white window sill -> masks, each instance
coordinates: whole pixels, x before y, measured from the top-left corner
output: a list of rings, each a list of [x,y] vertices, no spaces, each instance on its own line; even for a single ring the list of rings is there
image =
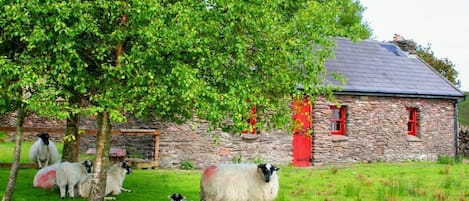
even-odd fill
[[[349,137],[342,135],[332,135],[332,142],[336,142],[347,141],[349,140]]]
[[[409,135],[407,135],[407,141],[410,142],[421,142],[421,139],[415,136]]]

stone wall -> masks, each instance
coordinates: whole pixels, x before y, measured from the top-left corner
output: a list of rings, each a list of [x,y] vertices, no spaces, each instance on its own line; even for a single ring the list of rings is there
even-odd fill
[[[182,162],[189,162],[193,164],[195,168],[202,168],[214,163],[223,162],[257,162],[261,161],[270,162],[276,164],[289,164],[292,160],[292,136],[278,132],[262,132],[258,134],[252,139],[245,139],[238,133],[229,133],[223,132],[219,129],[210,132],[208,123],[204,121],[195,119],[184,124],[178,124],[170,122],[158,121],[150,121],[146,122],[130,119],[127,123],[114,124],[112,129],[154,129],[160,131],[159,153],[159,166],[162,168],[179,168]],[[153,159],[154,139],[152,135],[147,137],[114,135],[111,141],[111,147],[126,148],[130,156],[134,155],[141,156],[145,159]],[[28,121],[27,127],[37,127],[44,128],[53,126],[65,128],[65,122],[56,123],[52,125],[50,122],[55,122],[44,118],[31,117],[32,121]],[[95,148],[95,135],[82,135],[80,139],[80,153],[84,154],[88,148]],[[94,118],[80,120],[81,129],[96,129],[96,122]],[[16,119],[14,113],[8,116],[4,116],[1,122],[2,126],[14,126]],[[53,141],[61,141],[63,137],[63,133],[51,133]],[[23,137],[27,140],[36,140],[35,133],[29,133],[25,132]],[[12,140],[14,133],[10,131],[9,135]]]
[[[454,129],[454,102],[449,100],[433,99],[421,99],[390,97],[349,96],[337,96],[338,102],[347,107],[346,136],[332,136],[329,129],[330,115],[329,102],[322,98],[318,99],[313,109],[313,135],[314,143],[312,152],[313,160],[313,165],[322,165],[339,163],[418,160],[435,160],[439,155],[453,156],[455,152]],[[292,163],[292,136],[281,131],[270,132],[262,131],[252,139],[245,139],[238,133],[230,133],[224,132],[219,129],[211,131],[207,122],[196,119],[183,124],[178,124],[170,122],[156,121],[145,122],[133,120],[123,124],[115,124],[112,129],[154,129],[160,131],[159,154],[159,164],[161,168],[179,168],[182,162],[191,162],[195,168],[202,168],[212,163],[225,162],[231,162],[264,161],[276,164],[286,165]],[[117,139],[113,138],[111,146],[126,147],[132,156],[132,150],[139,150],[143,146],[150,146],[154,141],[150,139],[131,139],[127,138]],[[418,108],[418,137],[407,137],[407,114],[406,107],[413,107]],[[27,121],[27,127],[41,127],[60,126],[65,127],[64,122],[52,121],[42,118],[32,118]],[[96,129],[95,120],[91,118],[80,123],[83,129]],[[2,126],[14,126],[14,115],[2,119]],[[92,148],[94,141],[88,138],[88,148]],[[144,153],[144,157],[151,158],[151,154]],[[58,134],[57,140],[61,138],[63,134]]]
[[[449,100],[388,97],[356,96],[336,96],[339,103],[347,108],[346,127],[346,136],[331,135],[329,127],[330,119],[330,112],[329,105],[333,104],[320,97],[313,110],[314,132],[313,164],[317,165],[338,163],[388,161],[429,160],[436,160],[439,155],[454,156],[455,152],[454,109],[454,102]],[[417,137],[407,135],[407,115],[406,107],[418,108],[418,120]]]
[[[256,135],[254,139],[244,139],[241,134],[224,132],[219,129],[211,131],[208,123],[202,120],[195,119],[183,124],[178,124],[170,122],[157,121],[155,122],[139,122],[134,120],[130,121],[126,124],[116,126],[131,129],[157,129],[160,131],[159,156],[159,165],[163,168],[179,168],[182,162],[189,162],[193,164],[195,168],[202,168],[214,163],[224,162],[228,163],[235,162],[256,162],[261,161],[270,162],[276,164],[289,164],[292,160],[292,144],[292,136],[278,132],[262,132]]]
[[[459,149],[459,153],[463,156],[469,156],[469,126],[461,126],[459,132],[459,145],[460,143]]]

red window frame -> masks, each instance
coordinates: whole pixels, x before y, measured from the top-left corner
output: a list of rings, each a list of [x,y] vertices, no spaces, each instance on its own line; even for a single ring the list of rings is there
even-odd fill
[[[407,134],[413,136],[417,136],[417,127],[418,123],[417,114],[417,108],[407,107],[406,109],[408,112],[407,130]]]
[[[346,107],[344,106],[338,107],[334,105],[332,105],[331,107],[330,105],[331,112],[330,125],[331,130],[331,134],[336,135],[345,135],[345,133]]]

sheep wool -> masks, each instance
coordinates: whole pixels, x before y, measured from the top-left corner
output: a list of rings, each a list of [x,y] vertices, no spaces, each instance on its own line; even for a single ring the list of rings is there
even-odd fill
[[[105,195],[110,195],[108,194],[116,195],[120,194],[123,191],[130,192],[130,190],[122,187],[124,180],[126,175],[131,173],[131,169],[128,165],[128,164],[124,162],[120,162],[112,165],[107,172],[106,179],[106,186]],[[82,184],[81,188],[83,191],[82,197],[88,197],[91,189],[91,179],[93,179],[89,176]]]
[[[200,195],[202,201],[273,201],[277,196],[279,187],[277,171],[280,169],[270,164],[262,164],[258,165],[252,164],[220,164],[216,165],[211,165],[204,170],[200,181],[201,190]]]
[[[35,176],[33,182],[34,187],[42,188],[47,189],[52,189],[54,186],[56,182],[56,172],[59,165],[59,163],[57,163],[43,168],[38,171]]]
[[[38,164],[38,168],[42,168],[51,164],[58,162],[59,155],[57,149],[56,145],[51,141],[49,139],[49,134],[47,133],[40,133],[36,135],[36,136],[40,138],[33,144],[30,150],[29,155],[31,161],[39,163]]]
[[[64,162],[60,163],[57,168],[56,175],[56,182],[60,190],[60,195],[63,200],[65,198],[66,190],[68,191],[71,198],[74,198],[75,194],[75,187],[79,188],[78,189],[78,193],[81,195],[83,191],[81,189],[81,185],[85,180],[91,172],[92,165],[91,161],[85,161],[81,163],[76,163]]]

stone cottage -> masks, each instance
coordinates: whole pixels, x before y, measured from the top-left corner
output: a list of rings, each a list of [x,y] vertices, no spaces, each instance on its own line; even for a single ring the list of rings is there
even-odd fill
[[[464,94],[415,55],[403,51],[394,44],[369,40],[354,43],[347,39],[337,39],[336,57],[326,62],[327,71],[342,74],[347,81],[342,90],[335,93],[337,101],[333,103],[321,97],[312,103],[306,101],[292,105],[299,110],[294,116],[295,120],[300,121],[307,132],[296,132],[292,135],[287,135],[285,131],[238,134],[230,134],[219,131],[207,132],[206,124],[193,122],[182,125],[169,124],[155,126],[161,130],[160,155],[160,166],[173,167],[184,161],[191,161],[198,167],[217,162],[258,161],[268,161],[281,164],[294,164],[298,166],[321,165],[340,163],[389,161],[434,160],[439,156],[454,156],[457,152],[458,141],[457,104],[465,99]]]
[[[215,162],[266,161],[278,164],[294,164],[298,166],[323,165],[339,163],[388,161],[435,160],[439,156],[455,156],[458,144],[457,104],[465,99],[464,94],[415,55],[403,51],[393,44],[369,40],[354,43],[347,39],[337,39],[336,57],[328,61],[326,65],[327,71],[342,74],[347,81],[342,90],[335,93],[336,102],[332,103],[321,97],[312,103],[307,100],[293,103],[295,121],[302,122],[303,129],[291,135],[284,131],[260,131],[252,133],[226,133],[219,130],[209,131],[207,124],[201,120],[194,120],[182,125],[165,122],[146,123],[145,128],[155,128],[160,130],[159,157],[159,166],[174,168],[185,162],[189,162],[200,168]],[[123,127],[142,128],[143,124],[134,122]]]
[[[335,92],[336,102],[330,102],[321,97],[312,102],[307,99],[293,103],[294,121],[300,121],[303,128],[293,132],[279,131],[262,131],[241,133],[225,133],[221,129],[211,131],[203,120],[195,119],[184,124],[154,121],[150,122],[141,122],[132,120],[124,124],[114,125],[113,129],[159,129],[158,158],[159,166],[163,168],[178,168],[181,164],[190,163],[196,168],[202,168],[210,164],[220,162],[256,162],[267,161],[275,164],[303,166],[358,162],[425,160],[435,160],[439,156],[454,156],[457,152],[458,141],[457,104],[465,99],[464,94],[415,55],[403,51],[393,44],[369,40],[354,43],[347,39],[337,39],[336,55],[326,63],[326,69],[331,72],[342,74],[347,81],[340,91]],[[83,129],[94,127],[92,123],[82,122]],[[329,82],[337,84],[330,77]]]

